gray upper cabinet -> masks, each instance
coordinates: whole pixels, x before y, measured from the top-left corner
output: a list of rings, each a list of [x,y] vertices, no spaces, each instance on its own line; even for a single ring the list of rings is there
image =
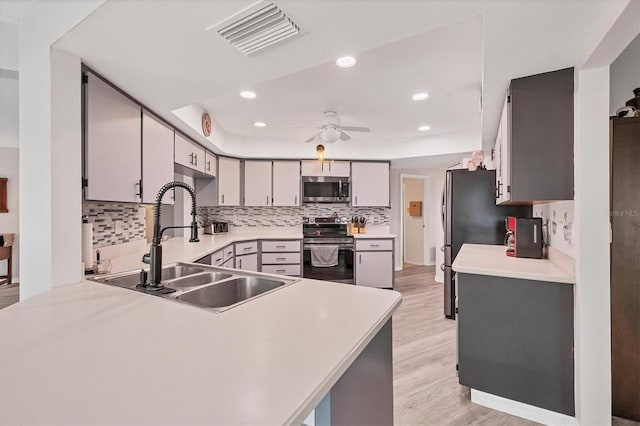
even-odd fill
[[[507,98],[507,111],[506,124],[503,118],[501,141],[505,154],[501,160],[501,165],[505,183],[500,187],[501,182],[497,182],[497,203],[522,203],[561,200],[570,200],[574,198],[574,95],[574,68],[560,70],[516,79],[512,80]]]
[[[143,203],[154,203],[159,189],[165,184],[174,180],[174,129],[167,125],[145,110],[142,117],[142,169]],[[173,191],[168,191],[164,196],[162,200],[163,204],[173,204]]]
[[[142,114],[141,107],[117,90],[92,73],[87,73],[84,96],[85,108],[85,174],[86,182],[85,199],[90,200],[125,202],[141,202],[141,144]]]

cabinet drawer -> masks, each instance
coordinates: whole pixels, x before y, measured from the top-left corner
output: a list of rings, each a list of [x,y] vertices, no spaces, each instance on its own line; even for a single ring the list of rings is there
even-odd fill
[[[234,258],[232,257],[225,261],[221,266],[223,267],[230,268],[234,268]]]
[[[233,245],[229,245],[223,249],[223,252],[224,262],[226,262],[230,259],[234,257],[234,247]]]
[[[300,265],[263,265],[261,272],[271,274],[283,275],[296,276],[301,276],[301,270]]]
[[[252,242],[238,243],[235,246],[236,254],[239,255],[243,255],[247,254],[256,253],[257,251],[257,241],[250,241]]]
[[[224,256],[224,252],[223,250],[219,250],[211,254],[211,263],[209,263],[213,266],[221,266],[224,262],[225,261]]]
[[[301,243],[298,239],[297,241],[262,241],[262,252],[299,252],[301,249]]]
[[[300,252],[294,253],[262,253],[262,264],[300,264]]]
[[[356,240],[356,251],[391,251],[393,248],[393,240]]]

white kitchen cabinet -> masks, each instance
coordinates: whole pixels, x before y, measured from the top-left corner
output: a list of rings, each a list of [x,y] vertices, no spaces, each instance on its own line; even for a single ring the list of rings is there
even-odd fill
[[[302,176],[321,176],[344,177],[350,177],[350,161],[330,161],[308,160],[302,160]]]
[[[300,162],[296,161],[273,161],[273,206],[299,206],[301,201],[300,198]]]
[[[252,161],[246,160],[244,170],[244,206],[267,206],[271,205],[272,193],[272,161]]]
[[[205,151],[205,155],[204,170],[205,174],[214,177],[216,176],[216,166],[217,168],[216,158],[215,154],[212,153],[208,151]]]
[[[85,148],[86,186],[85,199],[90,200],[126,202],[141,202],[141,140],[142,114],[141,107],[114,88],[93,74],[87,72],[87,80],[85,88],[85,106],[86,110],[85,123]]]
[[[176,131],[175,136],[175,162],[190,169],[205,173],[205,167],[206,159],[205,150],[199,145],[192,142]]]
[[[356,268],[355,269],[355,284],[357,285],[381,288],[393,288],[393,252],[389,251],[370,251],[368,252],[356,252],[355,257]]]
[[[390,184],[389,177],[389,172],[390,164],[387,162],[351,162],[351,200],[352,206],[390,206],[389,188]]]
[[[494,160],[496,171],[496,203],[499,204],[510,200],[510,191],[507,189],[510,187],[509,154],[509,141],[508,104],[506,98],[503,107],[494,150]]]
[[[240,206],[240,161],[236,159],[224,157],[219,157],[218,162],[218,205],[223,206]]]
[[[259,272],[258,263],[258,255],[255,253],[247,255],[237,256],[235,260],[237,270],[238,269],[248,271]]]
[[[174,129],[161,121],[147,111],[143,111],[142,120],[142,167],[143,203],[154,203],[159,190],[164,184],[174,181]],[[162,202],[164,204],[173,204],[173,190],[165,192]]]

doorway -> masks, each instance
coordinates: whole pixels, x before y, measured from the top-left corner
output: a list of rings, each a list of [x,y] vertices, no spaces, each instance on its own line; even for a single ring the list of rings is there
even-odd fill
[[[402,206],[401,217],[401,257],[403,266],[420,265],[432,265],[430,242],[429,206],[430,194],[430,181],[428,176],[418,175],[411,175],[401,174],[401,181]]]

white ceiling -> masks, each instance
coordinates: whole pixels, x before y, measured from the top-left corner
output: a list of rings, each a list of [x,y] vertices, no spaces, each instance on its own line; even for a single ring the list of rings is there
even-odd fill
[[[0,0],[0,22],[4,22],[16,24],[19,22],[19,19],[22,15],[36,0]]]
[[[331,146],[334,157],[369,158],[413,157],[469,151],[482,145],[490,147],[496,132],[500,110],[509,79],[575,65],[590,40],[592,30],[616,0],[501,1],[355,0],[331,1],[307,0],[280,0],[276,3],[300,25],[306,34],[251,57],[245,57],[214,33],[203,29],[227,17],[253,2],[240,0],[196,1],[109,0],[55,45],[80,56],[88,64],[199,141],[208,142],[199,132],[197,119],[186,120],[192,129],[170,112],[186,106],[193,114],[203,105],[210,109],[219,130],[209,141],[212,149],[242,156],[296,156],[310,149],[298,139],[309,134],[298,130],[287,131],[288,125],[316,125],[324,109],[335,105],[345,125],[367,125],[375,131],[366,150],[361,147],[365,139],[354,137],[353,144],[338,142]],[[351,70],[337,70],[331,66],[336,57],[348,54],[357,56],[359,63]],[[479,120],[474,112],[473,90],[479,79],[483,88],[483,110]],[[433,97],[419,105],[405,100],[421,84]],[[254,88],[260,97],[250,105],[233,95],[244,88]],[[431,137],[420,137],[415,133],[416,120],[432,125]],[[259,118],[270,123],[259,138],[248,124]],[[393,56],[406,66],[385,61],[385,56]],[[477,33],[478,16],[482,16],[482,34]]]

